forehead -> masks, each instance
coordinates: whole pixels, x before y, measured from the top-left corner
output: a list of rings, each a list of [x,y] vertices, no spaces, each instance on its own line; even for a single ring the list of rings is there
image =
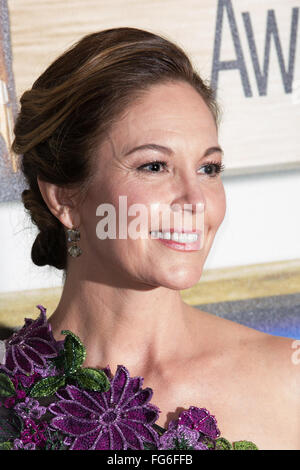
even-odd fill
[[[150,139],[170,138],[178,136],[179,138],[211,141],[217,139],[217,131],[213,115],[203,99],[197,91],[192,88],[188,83],[171,83],[156,85],[152,86],[144,95],[126,109],[122,116],[114,125],[109,133],[109,137],[119,146],[123,149],[130,140],[130,144],[138,143],[145,138]]]

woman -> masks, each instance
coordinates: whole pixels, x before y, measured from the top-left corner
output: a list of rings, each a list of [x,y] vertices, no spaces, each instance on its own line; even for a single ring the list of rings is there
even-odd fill
[[[300,420],[299,369],[292,362],[291,339],[272,336],[215,316],[183,303],[179,291],[195,285],[199,280],[216,233],[225,215],[226,204],[222,179],[222,150],[218,142],[218,108],[210,88],[201,79],[182,50],[164,38],[135,28],[116,28],[88,35],[55,60],[21,98],[21,109],[15,127],[14,152],[23,155],[22,166],[29,188],[23,192],[23,203],[40,231],[32,247],[32,260],[37,266],[48,265],[64,270],[65,280],[60,302],[49,320],[55,340],[64,340],[63,330],[70,330],[82,340],[87,352],[84,366],[95,368],[109,367],[114,375],[119,364],[124,364],[132,376],[144,377],[144,386],[153,389],[152,403],[161,410],[156,424],[164,427],[190,406],[204,407],[216,416],[221,433],[232,442],[242,438],[255,442],[259,449],[300,449]],[[148,227],[145,238],[118,237],[120,226],[120,196],[126,197],[127,207],[138,203],[146,207]],[[185,208],[189,204],[185,213],[194,231],[196,227],[196,208],[202,205],[204,221],[201,244],[167,241],[178,228],[175,215]],[[117,237],[100,238],[99,224],[102,204],[110,204],[116,209]],[[160,215],[158,228],[151,226],[151,210],[157,215],[161,205],[170,210],[170,225],[163,227]],[[163,242],[149,232],[155,230],[169,232]],[[127,213],[125,222],[129,224],[133,214]],[[66,232],[73,229],[68,242]]]

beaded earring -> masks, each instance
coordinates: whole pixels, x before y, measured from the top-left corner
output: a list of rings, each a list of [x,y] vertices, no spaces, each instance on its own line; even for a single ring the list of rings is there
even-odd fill
[[[68,248],[68,252],[70,256],[75,257],[79,257],[82,253],[82,251],[76,242],[80,240],[80,232],[78,228],[72,227],[72,229],[67,229],[67,242],[71,242],[71,246]]]

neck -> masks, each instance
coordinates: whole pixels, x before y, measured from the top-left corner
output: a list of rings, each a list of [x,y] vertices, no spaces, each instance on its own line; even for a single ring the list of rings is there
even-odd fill
[[[60,340],[65,337],[59,332],[64,329],[70,330],[78,336],[86,347],[87,355],[84,366],[103,368],[109,365],[113,374],[118,364],[126,366],[132,375],[146,375],[155,367],[159,367],[176,361],[180,355],[188,354],[188,350],[191,345],[192,327],[189,307],[182,301],[179,291],[158,287],[142,290],[114,286],[89,280],[76,279],[72,274],[67,277],[59,304],[49,320],[55,339]]]

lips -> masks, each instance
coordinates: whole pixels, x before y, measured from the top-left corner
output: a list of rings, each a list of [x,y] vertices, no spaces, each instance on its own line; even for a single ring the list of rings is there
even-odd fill
[[[169,233],[169,236],[165,238],[163,236],[158,238],[159,231],[153,231],[155,234],[154,240],[158,241],[168,247],[177,251],[197,251],[201,249],[203,233],[200,231],[193,230],[195,231],[178,231],[174,229],[170,229],[164,232],[159,232],[163,234]],[[185,238],[190,234],[193,234],[195,238],[195,235],[197,232],[198,236],[196,240],[193,239],[191,240]],[[177,232],[179,239],[170,239],[171,233],[175,233],[173,232]]]
[[[163,244],[167,247],[174,250],[179,251],[190,252],[195,251],[199,251],[201,247],[201,240],[200,237],[197,241],[191,242],[182,243],[171,240],[159,239],[155,240]]]

